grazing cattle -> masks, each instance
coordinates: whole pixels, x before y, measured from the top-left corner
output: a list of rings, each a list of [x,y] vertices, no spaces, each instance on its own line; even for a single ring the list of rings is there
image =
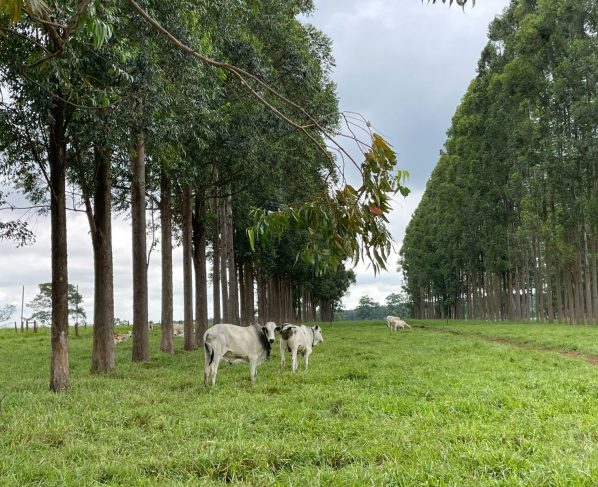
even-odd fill
[[[204,375],[204,382],[206,386],[215,384],[219,365],[222,359],[230,364],[243,363],[249,363],[251,380],[255,382],[257,371],[257,366],[269,358],[272,344],[275,340],[275,331],[279,331],[274,322],[267,322],[264,326],[254,325],[245,327],[229,324],[217,324],[207,330],[204,335],[205,360]]]
[[[127,332],[129,333],[116,333],[114,336],[114,344],[116,345],[123,342],[132,336],[132,332]]]
[[[324,342],[321,328],[319,326],[309,327],[302,325],[301,326],[285,323],[281,331],[280,349],[281,355],[281,368],[285,368],[285,353],[287,350],[291,353],[292,359],[292,371],[295,372],[298,366],[297,359],[297,352],[304,356],[305,369],[307,370],[310,355],[314,347],[319,343]]]
[[[176,336],[184,336],[184,328],[182,324],[173,324],[173,335]]]
[[[392,331],[396,331],[400,329],[412,328],[406,322],[397,317],[393,316],[387,316],[386,321],[387,319],[387,325]]]

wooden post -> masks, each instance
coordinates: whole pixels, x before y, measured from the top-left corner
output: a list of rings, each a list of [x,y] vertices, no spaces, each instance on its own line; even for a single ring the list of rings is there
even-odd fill
[[[19,331],[18,330],[17,326],[17,322],[15,320],[14,324],[15,332]]]
[[[37,328],[37,320],[35,320],[34,319],[33,324],[34,333],[37,333],[38,329]]]
[[[76,287],[76,293],[75,297],[76,301],[75,318],[75,334],[78,338],[79,335],[78,326],[79,325],[78,320],[78,284]]]
[[[23,323],[23,318],[24,312],[23,314],[24,306],[24,285],[22,288],[22,299],[21,316],[21,332],[25,331],[24,330]]]

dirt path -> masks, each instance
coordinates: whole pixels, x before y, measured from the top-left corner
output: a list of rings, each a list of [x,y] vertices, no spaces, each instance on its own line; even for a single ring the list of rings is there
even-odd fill
[[[598,355],[582,352],[570,350],[566,350],[555,348],[524,342],[520,342],[506,338],[491,336],[486,336],[454,330],[442,329],[421,325],[416,327],[424,330],[434,332],[481,339],[480,340],[492,343],[497,343],[517,348],[546,352],[553,352],[565,357],[582,359],[591,365],[598,366]]]

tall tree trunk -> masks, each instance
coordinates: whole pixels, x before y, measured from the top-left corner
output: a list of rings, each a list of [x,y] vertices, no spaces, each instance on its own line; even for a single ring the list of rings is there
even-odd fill
[[[173,320],[173,282],[172,259],[172,188],[170,179],[163,167],[161,172],[160,191],[161,251],[162,288],[161,293],[161,343],[160,347],[161,351],[168,353],[174,353]]]
[[[52,109],[53,120],[50,129],[50,141],[48,157],[50,168],[51,212],[51,250],[52,272],[52,309],[50,383],[49,387],[51,391],[63,391],[69,386],[68,335],[68,283],[67,260],[67,232],[65,182],[66,160],[66,145],[65,134],[66,126],[64,110],[64,102],[56,98],[53,102]]]
[[[207,290],[206,249],[206,235],[205,218],[204,195],[197,192],[195,196],[195,201],[193,219],[193,258],[194,265],[196,286],[195,290],[196,304],[196,326],[195,333],[196,345],[203,345],[203,337],[208,327]]]
[[[148,304],[147,270],[146,249],[146,224],[145,201],[145,148],[143,132],[134,135],[133,145],[134,151],[132,166],[131,201],[133,273],[133,332],[132,361],[150,361],[149,349]]]
[[[111,226],[111,170],[110,157],[106,149],[94,146],[94,172],[96,176],[94,195],[94,208],[93,213],[88,200],[86,204],[92,239],[94,258],[94,320],[91,371],[97,373],[103,373],[113,371],[115,366],[114,351],[114,306],[113,283],[112,237]]]
[[[563,294],[563,286],[561,277],[562,273],[561,271],[561,267],[558,262],[555,262],[555,290],[556,296],[557,314],[557,318],[560,323],[565,321],[564,313]]]
[[[549,323],[553,323],[555,318],[553,301],[554,302],[553,294],[552,271],[552,261],[550,253],[547,247],[545,253],[546,272],[547,294],[546,298],[547,304],[547,318]]]
[[[234,230],[233,219],[232,198],[230,194],[226,197],[225,204],[225,217],[226,225],[227,247],[227,258],[229,282],[229,290],[228,294],[230,303],[229,306],[230,316],[232,320],[232,323],[239,324],[239,313],[238,282],[237,269],[235,263]]]
[[[258,297],[258,322],[264,324],[267,320],[267,282],[265,277],[263,271],[258,269],[257,283]]]
[[[218,219],[218,198],[212,198],[212,205],[216,218],[215,229],[213,237],[213,251],[212,255],[213,259],[212,274],[213,296],[213,323],[217,324],[222,322],[221,308],[220,275],[220,245]]]
[[[583,238],[584,244],[583,255],[584,277],[585,298],[586,312],[586,323],[591,324],[593,321],[593,306],[595,306],[595,303],[593,303],[592,295],[592,291],[589,253],[588,237],[586,229],[584,227],[583,232]]]
[[[544,304],[543,283],[542,268],[541,270],[542,262],[539,240],[534,237],[533,242],[534,249],[533,253],[534,259],[534,274],[536,298],[536,313],[537,321],[540,323],[544,322]]]
[[[576,323],[580,324],[584,323],[584,319],[585,299],[583,290],[582,271],[582,261],[581,252],[579,247],[576,252],[575,275],[574,279],[575,287],[575,296],[576,318]]]
[[[597,238],[594,232],[591,239],[592,245],[592,299],[594,304],[593,309],[593,323],[598,325],[598,294],[597,265],[598,261],[597,250]]]
[[[228,293],[228,289],[227,262],[228,252],[227,248],[228,244],[225,205],[225,197],[220,197],[218,200],[218,213],[217,226],[220,233],[220,237],[219,241],[220,245],[220,275],[221,281],[220,288],[221,292],[222,308],[223,321],[226,323],[232,323],[229,298]]]
[[[195,343],[193,321],[193,303],[192,262],[192,198],[190,184],[184,183],[182,190],[182,199],[181,203],[182,219],[182,235],[183,257],[183,275],[184,297],[184,350],[189,351],[195,349]]]

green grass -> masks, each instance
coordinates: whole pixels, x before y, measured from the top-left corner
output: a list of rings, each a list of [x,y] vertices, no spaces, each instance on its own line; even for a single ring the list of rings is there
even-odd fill
[[[71,338],[71,388],[67,394],[47,393],[49,337],[47,331],[25,335],[4,330],[0,338],[0,485],[127,485],[158,486],[195,485],[436,485],[440,486],[523,485],[594,485],[598,484],[598,369],[580,359],[488,342],[476,336],[438,333],[423,329],[392,333],[380,322],[323,324],[325,342],[314,350],[307,373],[278,372],[278,346],[271,360],[259,367],[257,384],[250,384],[248,366],[221,366],[216,389],[203,388],[203,355],[201,351],[165,356],[158,351],[159,330],[152,333],[152,361],[144,365],[130,363],[130,341],[117,346],[117,372],[109,377],[89,374],[91,339],[88,329],[81,338]],[[598,338],[598,328],[554,327],[551,340],[561,348],[575,342],[580,349],[592,350],[591,336]],[[545,335],[546,328],[533,325],[503,325],[528,341]],[[462,331],[480,332],[486,325],[454,325]]]
[[[487,338],[499,338],[525,344],[557,350],[577,351],[598,356],[598,327],[585,325],[545,324],[536,323],[523,325],[518,323],[504,322],[498,323],[482,321],[458,321],[423,320],[412,322],[417,326],[432,327],[439,330],[448,331],[470,335],[476,335]]]

